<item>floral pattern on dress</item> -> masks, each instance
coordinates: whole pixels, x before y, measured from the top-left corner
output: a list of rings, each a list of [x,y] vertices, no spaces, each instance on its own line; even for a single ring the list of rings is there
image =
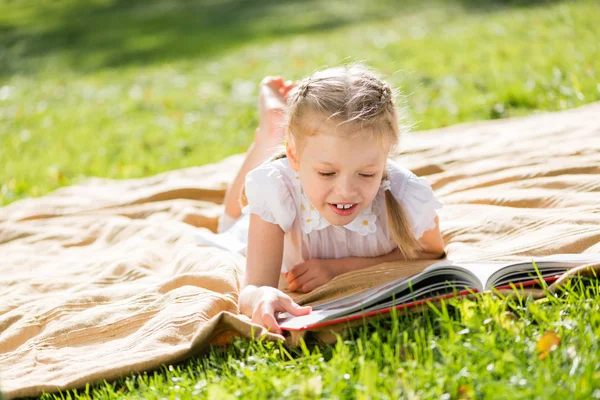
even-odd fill
[[[318,230],[322,219],[320,215],[316,209],[310,202],[302,192],[301,212],[302,220],[302,228],[304,232],[308,234],[313,230]]]
[[[377,217],[374,213],[362,211],[358,217],[354,219],[351,223],[345,226],[347,228],[360,234],[364,236],[370,233],[374,233],[377,229],[376,223]]]

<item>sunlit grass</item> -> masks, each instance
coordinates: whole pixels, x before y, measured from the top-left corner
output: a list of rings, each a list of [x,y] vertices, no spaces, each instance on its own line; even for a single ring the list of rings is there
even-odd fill
[[[191,359],[182,364],[166,366],[156,373],[147,373],[61,395],[45,395],[44,399],[74,398],[79,399],[146,398],[212,399],[319,398],[443,399],[474,398],[505,399],[554,398],[585,399],[600,398],[600,350],[597,345],[600,334],[600,289],[598,281],[573,280],[566,288],[565,292],[540,299],[484,295],[477,300],[453,299],[422,313],[394,315],[390,318],[368,321],[332,346],[322,346],[310,341],[298,348],[288,349],[278,343],[263,341],[250,342],[239,339],[227,349],[214,349],[206,356]],[[543,335],[551,333],[560,343],[543,357],[538,344]]]

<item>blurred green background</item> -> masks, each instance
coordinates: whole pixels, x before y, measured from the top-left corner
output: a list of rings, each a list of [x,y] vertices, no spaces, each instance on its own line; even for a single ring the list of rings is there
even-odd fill
[[[70,185],[87,176],[125,178],[145,176],[172,169],[215,162],[228,155],[246,151],[257,123],[257,85],[264,75],[281,75],[287,79],[297,79],[318,69],[361,60],[381,71],[393,85],[403,90],[410,118],[418,131],[462,122],[507,117],[573,107],[600,99],[600,1],[489,1],[479,0],[415,1],[352,1],[132,0],[0,0],[0,206],[27,196],[39,196],[62,185]]]

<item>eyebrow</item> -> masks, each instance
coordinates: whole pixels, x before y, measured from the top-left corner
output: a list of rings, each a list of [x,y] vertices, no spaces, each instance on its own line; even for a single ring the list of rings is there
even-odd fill
[[[373,163],[369,164],[361,166],[361,168],[368,168],[378,166],[378,164],[376,163]],[[329,162],[325,161],[318,161],[319,164],[326,165],[330,166],[335,167],[335,165]]]

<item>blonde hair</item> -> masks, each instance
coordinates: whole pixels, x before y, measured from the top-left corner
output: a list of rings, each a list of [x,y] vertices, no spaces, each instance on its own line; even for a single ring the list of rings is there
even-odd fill
[[[354,132],[359,135],[369,134],[381,143],[390,143],[390,155],[396,153],[400,134],[400,126],[404,121],[404,114],[396,105],[397,93],[378,73],[361,63],[353,63],[348,65],[326,69],[315,73],[301,80],[295,88],[291,90],[288,96],[285,123],[287,139],[291,138],[301,151],[304,138],[318,134],[318,124],[333,120],[340,126],[346,124],[354,129],[345,129],[343,133]],[[405,210],[395,199],[390,191],[386,190],[385,197],[390,235],[401,253],[407,259],[415,259],[423,247],[411,233]],[[274,160],[286,157],[286,152],[279,149],[279,153],[270,160]],[[242,206],[248,204],[243,188],[241,199]],[[383,172],[382,180],[388,179],[387,171]],[[315,115],[323,117],[315,119]]]

